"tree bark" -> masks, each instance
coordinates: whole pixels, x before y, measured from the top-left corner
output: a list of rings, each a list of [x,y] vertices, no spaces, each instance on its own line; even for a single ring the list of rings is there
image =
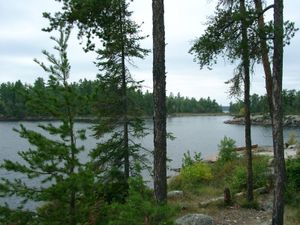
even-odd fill
[[[121,58],[122,62],[122,88],[123,108],[123,137],[124,163],[124,172],[126,181],[129,177],[130,173],[130,164],[129,157],[130,159],[129,144],[129,138],[128,125],[129,127],[128,118],[128,110],[127,91],[126,73],[125,60],[125,56],[124,43],[122,46]]]
[[[130,162],[129,157],[130,159],[129,144],[129,138],[128,125],[129,127],[128,119],[128,115],[127,117],[128,111],[127,91],[126,73],[125,68],[125,58],[124,51],[122,48],[122,80],[123,104],[124,104],[123,108],[124,112],[123,117],[123,137],[124,163],[124,170],[125,178],[127,181],[130,175]]]
[[[74,132],[74,116],[72,112],[71,105],[71,103],[68,97],[69,96],[65,96],[65,101],[67,109],[67,116],[69,125],[70,145],[70,164],[69,177],[73,175],[75,173],[76,149],[76,138]],[[69,223],[71,225],[75,225],[77,224],[76,213],[76,191],[74,186],[70,191],[69,208],[69,212],[70,216]],[[64,74],[63,79],[63,84],[66,92],[70,91],[67,81],[67,74]]]
[[[153,89],[154,111],[154,190],[157,203],[162,203],[166,202],[167,198],[167,189],[166,166],[166,154],[167,150],[166,137],[166,84],[165,61],[165,40],[164,17],[164,0],[152,0],[153,24]]]
[[[130,173],[130,164],[129,157],[130,159],[129,144],[129,138],[128,125],[129,127],[128,118],[128,111],[127,90],[126,70],[125,57],[125,45],[124,28],[125,6],[125,1],[121,1],[120,4],[120,31],[122,36],[121,41],[121,69],[122,91],[122,96],[123,102],[122,100],[123,108],[123,136],[124,166],[124,175],[126,180],[128,180]]]
[[[244,76],[244,93],[245,125],[245,141],[246,147],[247,169],[247,201],[252,202],[254,198],[253,195],[253,182],[252,159],[252,153],[251,134],[251,130],[250,107],[250,67],[249,50],[247,24],[246,17],[246,13],[245,0],[240,0],[240,12],[242,16],[241,24],[242,26],[242,61]]]
[[[283,225],[284,209],[284,195],[286,175],[285,172],[284,147],[283,134],[283,120],[282,97],[282,87],[283,65],[283,0],[274,0],[274,41],[273,64],[273,91],[272,95],[273,107],[273,114],[272,119],[273,125],[273,145],[274,149],[275,171],[275,182],[274,199],[272,219],[272,225]]]
[[[266,87],[269,107],[272,124],[273,146],[274,150],[275,170],[275,182],[274,197],[272,219],[272,225],[284,225],[284,194],[286,177],[285,170],[284,150],[283,131],[283,118],[282,99],[283,53],[283,0],[274,0],[274,41],[273,64],[273,76],[272,73],[268,53],[268,49],[266,41],[266,36],[264,30],[265,23],[264,22],[263,13],[258,19],[259,30],[262,59],[264,69],[266,78]],[[254,0],[257,13],[263,12],[261,0]]]
[[[266,35],[264,30],[265,28],[264,16],[261,12],[263,11],[262,5],[262,1],[260,0],[254,0],[257,14],[261,16],[258,17],[258,24],[260,43],[260,47],[262,59],[262,62],[264,70],[265,76],[265,81],[267,94],[269,109],[271,119],[272,117],[273,108],[272,97],[272,73],[271,66],[269,58],[269,51],[268,46],[266,40]]]

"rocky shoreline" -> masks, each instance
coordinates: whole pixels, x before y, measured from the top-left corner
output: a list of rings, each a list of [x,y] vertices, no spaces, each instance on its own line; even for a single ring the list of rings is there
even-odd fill
[[[289,127],[300,128],[300,116],[298,115],[288,115],[284,117],[284,119],[283,123],[285,127]],[[252,125],[271,126],[271,120],[268,116],[262,115],[254,115],[256,116],[251,116],[251,119]],[[244,125],[245,123],[245,121],[243,117],[233,117],[232,119],[224,121],[225,124],[229,124]]]

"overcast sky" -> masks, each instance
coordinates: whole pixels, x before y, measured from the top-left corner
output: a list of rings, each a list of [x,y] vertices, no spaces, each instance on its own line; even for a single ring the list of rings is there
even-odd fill
[[[229,99],[227,94],[228,86],[224,82],[231,78],[234,66],[227,62],[221,61],[211,70],[204,69],[200,71],[198,63],[193,62],[193,57],[188,52],[192,41],[204,32],[207,16],[213,15],[216,0],[165,0],[166,54],[167,82],[168,95],[171,91],[176,94],[180,92],[182,96],[186,96],[200,98],[209,96],[222,105],[227,105],[235,99]],[[40,30],[47,25],[47,21],[41,17],[43,11],[56,11],[61,6],[53,0],[14,0],[8,1],[0,0],[0,82],[20,80],[27,83],[33,83],[38,76],[47,79],[47,76],[37,64],[33,62],[34,57],[44,61],[41,49],[52,51],[53,43],[49,39],[50,34]],[[69,53],[72,69],[71,77],[72,81],[77,81],[81,78],[95,79],[97,70],[93,64],[96,55],[84,53],[76,37],[75,30],[69,44]],[[290,46],[285,47],[284,72],[284,88],[299,90],[300,82],[299,76],[300,42],[300,33],[297,33]],[[151,36],[143,42],[143,47],[152,49],[152,24],[151,0],[135,0],[130,7],[134,11],[133,18],[139,23],[144,22],[142,27],[143,33]],[[152,91],[152,55],[150,54],[144,61],[138,60],[134,61],[137,67],[131,70],[133,76],[138,80],[145,80],[143,89]],[[296,0],[286,0],[285,5],[285,19],[294,21],[297,27],[300,27],[300,16],[299,12],[300,2]],[[265,94],[265,89],[263,72],[260,64],[252,77],[252,93]]]

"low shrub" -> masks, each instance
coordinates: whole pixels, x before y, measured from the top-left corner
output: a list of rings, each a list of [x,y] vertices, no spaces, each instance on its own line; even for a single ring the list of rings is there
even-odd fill
[[[300,175],[299,177],[300,171],[300,156],[296,156],[298,157],[294,159],[288,159],[286,163],[287,182],[287,186],[286,193],[287,197],[286,198],[288,203],[292,204],[290,205],[298,206],[300,201]]]
[[[169,180],[168,185],[168,189],[171,190],[181,190],[183,189],[183,185],[182,178],[180,175],[178,175],[173,177]]]
[[[194,152],[194,156],[192,157],[190,152],[189,150],[185,153],[184,153],[182,161],[182,168],[187,167],[185,166],[190,166],[195,163],[201,162],[202,161],[201,152],[195,153],[197,152]]]
[[[287,144],[290,145],[294,145],[298,143],[296,133],[294,132],[290,132],[288,135],[288,137]]]
[[[198,183],[210,181],[212,178],[212,171],[210,167],[207,164],[199,162],[183,168],[180,173],[183,183],[184,182]]]
[[[238,155],[236,151],[235,152],[236,144],[235,146],[236,142],[232,139],[230,138],[225,136],[218,146],[219,147],[219,151],[217,163],[222,165],[226,163],[227,162],[235,160],[238,158]]]
[[[101,222],[99,224],[119,225],[128,224],[132,225],[149,224],[155,224],[159,225],[168,224],[173,224],[173,217],[176,211],[176,208],[166,205],[161,205],[157,204],[153,198],[153,195],[150,195],[142,181],[142,177],[130,180],[129,187],[129,194],[125,202],[126,203],[115,202],[106,206],[106,210],[108,213],[106,218],[102,218]]]
[[[256,201],[255,200],[250,202],[246,199],[242,199],[242,202],[241,200],[240,204],[242,208],[254,209],[259,210],[260,208],[259,203]]]
[[[240,159],[236,159],[236,160],[229,161],[221,164],[217,162],[212,166],[214,180],[212,181],[214,182],[216,186],[224,187],[224,186],[226,182],[232,175],[232,174],[236,167],[240,165],[241,164]]]
[[[198,162],[191,165],[182,168],[180,174],[171,178],[168,184],[169,191],[170,190],[186,190],[190,191],[192,190],[196,192],[199,187],[203,184],[208,182],[212,180],[213,177],[212,170],[209,165],[206,164],[202,162]]]
[[[269,174],[268,161],[268,157],[259,156],[255,156],[252,163],[253,169],[253,189],[265,186],[268,186],[269,182]],[[237,192],[246,190],[247,186],[247,179],[246,160],[244,159],[242,160],[241,160],[239,165],[236,166],[231,175],[227,177],[227,181],[233,192]]]

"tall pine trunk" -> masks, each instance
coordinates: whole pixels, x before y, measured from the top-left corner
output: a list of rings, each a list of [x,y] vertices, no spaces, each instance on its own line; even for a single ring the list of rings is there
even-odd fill
[[[73,118],[71,114],[69,108],[68,110],[69,121],[70,129],[71,149],[71,162],[70,175],[71,177],[74,173],[75,167],[74,163],[75,161],[75,154],[76,148],[74,130],[74,123]],[[75,225],[77,224],[76,215],[76,191],[74,190],[69,190],[71,191],[70,196],[69,210],[70,216],[70,225]]]
[[[282,87],[283,65],[283,0],[274,0],[274,38],[273,73],[273,91],[272,95],[273,107],[273,112],[272,119],[274,156],[275,164],[275,182],[274,199],[272,219],[272,225],[283,225],[284,209],[284,195],[286,175],[285,172],[284,147],[283,134],[283,120],[282,97]]]
[[[154,111],[154,189],[155,195],[157,202],[162,203],[166,202],[167,196],[166,160],[167,147],[166,140],[166,84],[165,61],[165,40],[164,17],[164,0],[152,0],[153,24],[153,89]]]
[[[121,0],[123,1],[120,1],[120,30],[122,37],[121,41],[122,46],[121,47],[121,70],[122,90],[122,96],[123,102],[122,100],[123,108],[123,136],[124,166],[124,171],[125,179],[128,180],[130,173],[130,164],[129,157],[130,159],[129,144],[129,138],[128,125],[129,127],[128,120],[128,111],[127,90],[126,72],[125,57],[125,45],[124,28],[125,6],[125,1]]]
[[[259,15],[258,21],[262,59],[264,69],[266,78],[266,87],[270,114],[272,122],[272,128],[273,142],[275,166],[275,182],[274,197],[272,219],[272,225],[284,225],[284,194],[286,177],[285,170],[284,150],[283,131],[283,120],[282,97],[282,80],[283,58],[283,0],[274,0],[274,29],[275,27],[274,36],[273,75],[271,69],[268,53],[269,52],[266,41],[266,36],[264,30],[265,23],[264,22],[262,4],[261,0],[255,0],[255,4],[256,10]]]
[[[124,112],[123,117],[123,138],[124,144],[123,142],[124,154],[124,168],[125,178],[126,180],[129,178],[130,172],[130,164],[129,157],[130,159],[129,144],[129,138],[128,125],[129,127],[128,120],[128,115],[127,117],[128,111],[127,91],[126,72],[125,64],[125,60],[124,47],[122,50],[122,79],[123,105],[124,103],[123,108]]]
[[[71,105],[68,95],[64,96],[66,104],[67,110],[67,115],[66,115],[68,119],[70,142],[70,166],[69,175],[71,178],[75,172],[76,151],[76,139],[74,131],[74,116],[72,112]],[[77,224],[76,213],[76,189],[75,191],[74,188],[70,190],[69,212],[70,216],[69,223],[71,225],[75,225]],[[71,95],[70,91],[70,87],[68,85],[67,80],[68,74],[64,73],[63,76],[63,85],[66,92]]]
[[[247,201],[249,202],[253,201],[253,175],[252,164],[251,133],[251,129],[250,106],[250,66],[248,36],[246,16],[245,0],[240,0],[240,12],[242,16],[241,24],[242,26],[242,61],[244,76],[244,102],[245,116],[244,114],[245,120],[245,140],[246,148],[247,168]]]
[[[122,62],[122,88],[123,108],[123,136],[124,160],[124,172],[126,181],[129,177],[130,169],[130,163],[129,159],[130,155],[129,150],[129,143],[128,122],[128,109],[127,92],[127,88],[126,75],[125,58],[124,45],[123,43],[122,50],[122,54],[121,58]]]

